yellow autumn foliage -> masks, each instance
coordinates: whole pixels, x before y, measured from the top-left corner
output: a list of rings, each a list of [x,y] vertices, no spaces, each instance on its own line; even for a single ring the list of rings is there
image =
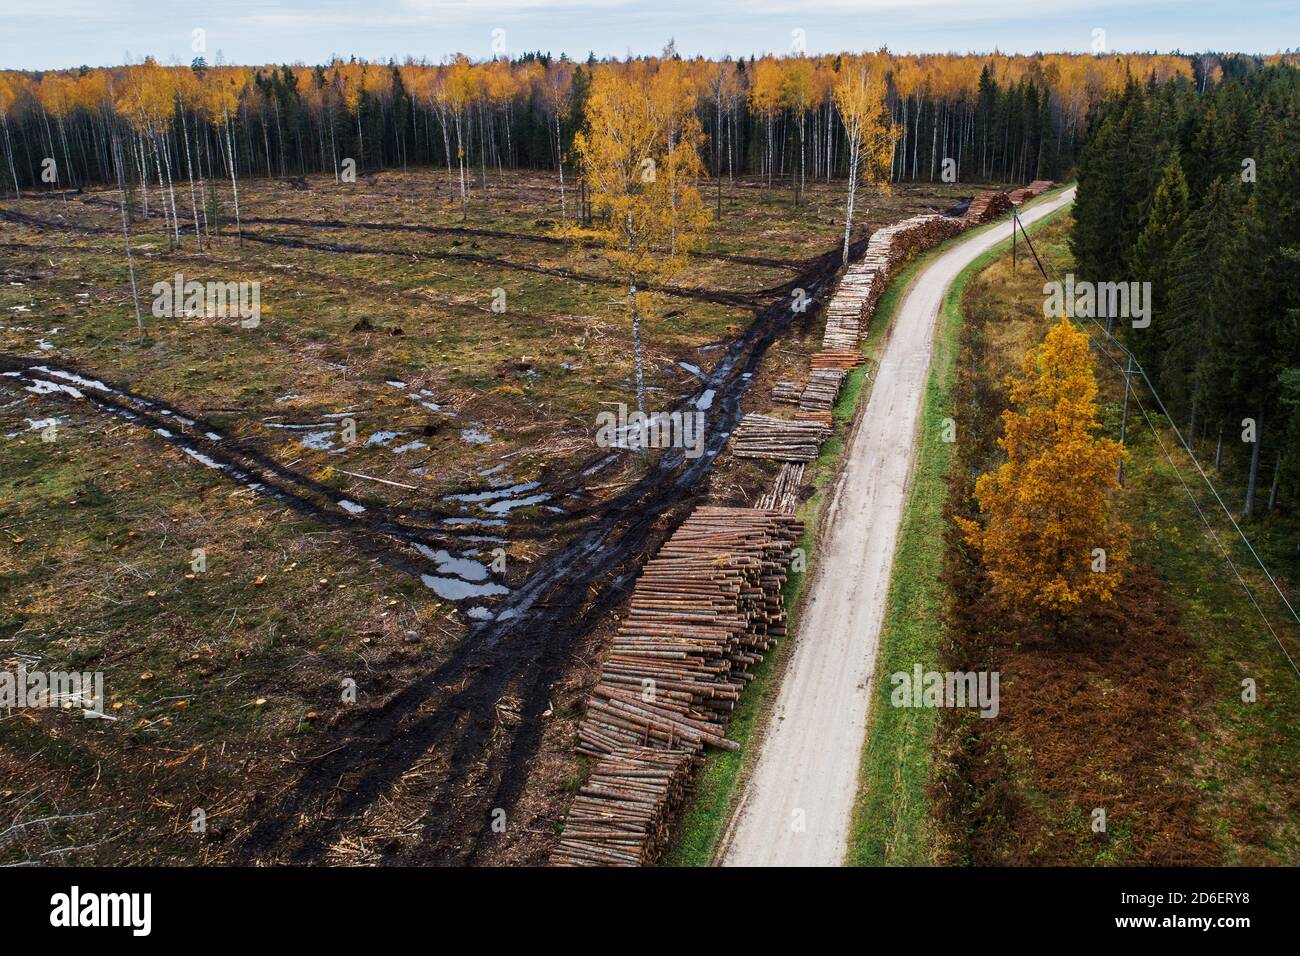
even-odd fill
[[[1039,346],[1026,353],[1020,374],[1007,379],[1011,407],[1003,413],[1003,435],[998,441],[1008,458],[996,471],[980,476],[975,491],[984,522],[956,518],[966,541],[979,552],[997,594],[1009,608],[1065,615],[1082,607],[1111,601],[1129,556],[1129,530],[1112,511],[1113,493],[1118,490],[1118,465],[1126,453],[1118,442],[1098,436],[1097,389],[1087,337],[1063,317]]]

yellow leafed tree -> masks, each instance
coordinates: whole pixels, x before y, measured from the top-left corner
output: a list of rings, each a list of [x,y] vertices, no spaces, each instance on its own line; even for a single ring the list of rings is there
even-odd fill
[[[575,136],[575,151],[591,189],[596,234],[604,243],[608,260],[624,278],[629,290],[628,304],[633,332],[638,408],[645,412],[644,381],[641,341],[641,313],[646,302],[642,288],[648,281],[679,272],[688,253],[696,247],[711,216],[698,190],[692,184],[705,173],[698,152],[703,133],[694,111],[694,98],[682,95],[679,76],[674,70],[662,71],[642,61],[623,71],[602,65],[595,70],[585,110],[586,127]]]
[[[782,102],[782,68],[779,61],[769,56],[753,63],[748,96],[751,108],[764,123],[766,132],[763,160],[769,189],[771,185],[774,161],[773,152],[773,123],[781,108]]]
[[[1111,601],[1129,554],[1129,530],[1112,512],[1112,495],[1118,488],[1118,465],[1126,453],[1116,441],[1097,437],[1096,383],[1086,335],[1063,318],[1024,359],[1020,375],[1007,377],[1011,407],[1003,413],[1004,432],[999,442],[1008,459],[997,471],[980,476],[975,492],[985,523],[956,518],[966,541],[978,550],[991,578],[994,590],[1010,607],[1064,615],[1082,606]]]
[[[882,189],[888,189],[894,131],[886,103],[886,84],[882,66],[863,58],[855,60],[846,59],[841,65],[841,75],[833,89],[834,102],[846,130],[849,148],[849,174],[842,262],[848,262],[850,238],[857,189],[863,180]]]

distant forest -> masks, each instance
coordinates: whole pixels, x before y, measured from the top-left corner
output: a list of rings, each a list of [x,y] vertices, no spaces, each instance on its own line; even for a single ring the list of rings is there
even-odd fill
[[[358,172],[418,166],[464,167],[481,181],[505,167],[573,172],[573,136],[579,128],[593,69],[627,69],[620,61],[575,62],[536,53],[480,62],[457,57],[444,64],[341,61],[320,65],[246,67],[204,63],[164,67],[151,60],[123,67],[43,72],[0,72],[0,124],[3,137],[3,187],[7,192],[162,179],[338,174],[349,158]],[[942,179],[944,158],[953,158],[957,180],[1021,182],[1068,175],[1078,158],[1093,111],[1131,82],[1159,85],[1181,78],[1180,90],[1202,91],[1226,78],[1245,76],[1289,55],[1263,59],[1168,55],[900,56],[882,52],[856,57],[887,76],[887,109],[896,131],[890,173],[894,182]],[[716,177],[760,176],[774,183],[841,176],[847,168],[845,136],[830,95],[846,55],[687,61],[691,97],[706,136],[704,168]]]

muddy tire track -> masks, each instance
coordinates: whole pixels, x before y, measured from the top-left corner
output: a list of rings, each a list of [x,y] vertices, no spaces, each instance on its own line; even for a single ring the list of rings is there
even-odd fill
[[[0,354],[0,385],[12,385],[41,397],[85,402],[92,408],[149,431],[154,437],[184,452],[198,464],[219,471],[224,477],[307,518],[345,533],[361,553],[401,572],[418,577],[430,571],[429,563],[418,556],[417,549],[469,549],[465,536],[477,534],[473,527],[458,532],[454,526],[434,526],[408,520],[435,522],[465,518],[461,513],[424,507],[395,509],[367,497],[346,493],[281,464],[245,440],[223,436],[214,424],[157,399],[143,397],[96,374],[70,366]],[[546,529],[539,526],[529,530],[511,526],[507,532],[514,538],[544,534]],[[345,500],[358,505],[359,498],[365,511],[357,513],[339,504]],[[529,522],[549,526],[555,522]]]
[[[561,246],[574,246],[573,240],[555,236],[462,226],[415,223],[397,223],[275,216],[245,216],[241,218],[243,224],[260,225],[282,225],[315,229],[351,229],[400,232],[429,235],[447,235],[529,242]],[[800,272],[810,264],[772,258],[693,249],[688,255],[693,258],[706,259]],[[105,197],[81,195],[80,191],[68,194],[81,204],[117,208],[120,202]],[[601,244],[594,241],[584,241],[576,244],[587,249],[601,249]],[[39,198],[57,198],[57,194],[39,194]],[[147,218],[160,219],[160,213],[150,212]]]
[[[348,243],[332,243],[312,241],[298,236],[276,235],[244,230],[243,240],[285,247],[342,254],[378,255],[397,257],[415,261],[438,261],[459,260],[569,280],[623,288],[622,282],[614,278],[537,265],[494,256],[473,253],[446,251],[420,252]],[[644,291],[741,308],[754,308],[757,300],[772,294],[773,290],[761,290],[751,293],[730,293],[668,285],[642,286]]]
[[[440,261],[457,260],[593,284],[622,287],[621,281],[610,277],[540,266],[499,257],[465,252],[446,251],[422,252],[349,243],[333,243],[308,240],[300,236],[268,234],[244,229],[241,239],[262,244],[341,254],[378,255],[404,258],[413,261]],[[748,293],[721,292],[670,285],[646,286],[645,291],[676,297],[747,309],[755,308],[758,302],[791,285],[788,281],[780,286]],[[0,219],[38,229],[86,234],[107,234],[114,231],[105,227],[85,226],[38,217],[0,207]],[[550,241],[551,237],[532,237],[522,234],[482,232],[489,236],[527,240],[540,239]],[[193,224],[180,228],[181,234],[193,234]],[[263,221],[288,223],[292,221],[271,219]],[[317,225],[308,220],[302,225]],[[256,222],[255,218],[243,222]]]

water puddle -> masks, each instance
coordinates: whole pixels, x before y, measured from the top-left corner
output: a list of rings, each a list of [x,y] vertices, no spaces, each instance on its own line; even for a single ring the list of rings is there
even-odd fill
[[[507,514],[514,509],[542,503],[551,500],[552,494],[544,493],[525,497],[496,502],[490,505],[483,506],[484,511],[494,514]]]
[[[443,600],[458,601],[474,598],[497,596],[509,593],[509,589],[499,584],[478,584],[467,582],[459,578],[422,574],[421,581]]]
[[[533,481],[518,484],[503,488],[480,492],[455,494],[444,496],[443,501],[450,501],[476,503],[511,497],[533,490],[540,486],[539,482]]]
[[[449,527],[471,526],[488,527],[504,527],[507,523],[505,520],[480,518],[465,516],[443,518],[440,523]]]
[[[416,544],[416,550],[437,564],[437,571],[442,575],[453,575],[470,582],[481,582],[489,579],[489,567],[478,560],[462,556],[458,557],[443,549],[435,549],[423,544]]]

